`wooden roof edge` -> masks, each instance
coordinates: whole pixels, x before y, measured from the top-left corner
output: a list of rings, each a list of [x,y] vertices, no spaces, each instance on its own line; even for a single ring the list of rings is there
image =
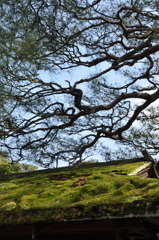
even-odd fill
[[[82,168],[102,167],[107,166],[123,164],[139,162],[145,161],[149,162],[150,161],[144,158],[145,157],[142,157],[138,158],[133,158],[129,159],[115,160],[103,162],[99,162],[91,163],[84,162],[80,164],[76,164],[72,166],[61,167],[57,168],[53,168],[43,169],[26,172],[19,173],[5,174],[0,176],[0,179],[2,179],[6,177],[8,178],[10,175],[11,177],[14,176],[33,175],[41,173],[50,173],[66,171],[70,171]]]
[[[145,160],[148,161],[154,162],[154,160],[147,150],[146,149],[142,151],[142,153],[144,157]]]
[[[26,172],[19,173],[5,174],[0,176],[0,179],[4,179],[9,177],[18,176],[24,176],[26,175],[31,176],[37,174],[50,173],[75,170],[77,169],[84,168],[101,167],[113,165],[123,164],[139,162],[145,161],[143,162],[152,162],[155,174],[158,176],[157,171],[155,169],[156,166],[154,161],[150,154],[149,154],[147,150],[143,150],[145,151],[142,151],[143,157],[133,158],[128,159],[114,160],[110,161],[102,162],[89,163],[85,162],[77,164],[75,164],[72,166],[61,167],[57,168],[53,168],[43,169]]]
[[[157,169],[158,169],[158,165],[154,160],[147,150],[143,150],[142,153],[145,159],[148,161],[152,162],[152,168],[150,169],[150,173],[152,177],[159,179],[159,175]]]

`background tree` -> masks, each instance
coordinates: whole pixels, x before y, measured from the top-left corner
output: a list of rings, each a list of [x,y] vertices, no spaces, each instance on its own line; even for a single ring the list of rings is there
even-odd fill
[[[12,162],[11,162],[7,153],[3,151],[0,151],[0,175],[9,174],[25,172],[34,171],[38,169],[38,167],[36,166],[31,165],[27,164],[23,164],[17,163],[12,164]]]
[[[100,0],[48,0],[21,0],[9,2],[4,0],[1,4],[1,15],[0,32],[2,40],[1,45],[1,59],[0,63],[1,85],[6,87],[2,94],[3,98],[7,97],[6,112],[1,119],[0,126],[0,134],[2,141],[2,145],[12,152],[12,157],[29,160],[48,166],[60,160],[64,160],[70,163],[83,160],[88,157],[102,156],[109,152],[109,143],[106,139],[124,144],[128,143],[138,148],[138,144],[133,144],[136,140],[129,130],[136,126],[139,135],[140,129],[138,123],[147,108],[159,98],[158,79],[159,68],[158,57],[159,46],[158,42],[159,30],[158,24],[159,16],[159,5],[157,0],[152,1],[128,0],[114,0],[110,1]],[[152,112],[151,118],[157,113]]]

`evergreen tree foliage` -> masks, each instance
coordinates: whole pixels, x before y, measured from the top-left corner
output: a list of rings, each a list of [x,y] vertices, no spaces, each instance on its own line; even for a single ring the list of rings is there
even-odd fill
[[[17,173],[25,172],[34,171],[38,169],[38,167],[33,165],[28,164],[14,163],[11,162],[8,155],[5,151],[0,151],[0,175],[10,174]]]
[[[1,42],[0,75],[0,100],[1,104],[0,127],[1,146],[7,149],[14,160],[26,159],[47,167],[62,160],[72,164],[78,161],[102,159],[112,159],[111,151],[115,151],[112,144],[116,143],[120,144],[121,150],[125,154],[124,145],[131,147],[134,152],[146,147],[156,153],[157,142],[154,149],[153,134],[157,134],[155,128],[145,136],[145,132],[152,126],[148,121],[154,119],[158,122],[158,110],[154,110],[147,114],[149,107],[154,106],[159,98],[158,82],[159,66],[159,28],[158,24],[159,18],[159,7],[158,0],[151,1],[147,0],[94,0],[15,0],[11,1],[1,0],[0,15],[1,20],[0,27]]]

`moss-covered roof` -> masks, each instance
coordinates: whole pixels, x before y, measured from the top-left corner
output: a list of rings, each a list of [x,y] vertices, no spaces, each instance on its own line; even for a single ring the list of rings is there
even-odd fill
[[[0,224],[14,224],[40,222],[69,221],[75,220],[111,218],[115,217],[134,216],[144,216],[147,214],[154,216],[159,208],[159,181],[156,179],[135,177],[131,173],[147,166],[150,162],[140,161],[116,164],[97,164],[79,167],[55,169],[55,170],[40,171],[29,173],[1,176],[0,181]]]

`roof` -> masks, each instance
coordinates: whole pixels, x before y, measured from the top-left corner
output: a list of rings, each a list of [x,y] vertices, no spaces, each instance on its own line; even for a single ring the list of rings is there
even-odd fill
[[[152,172],[154,164],[150,158],[143,157],[143,158],[92,164],[85,164],[78,166],[44,170],[26,173],[7,175],[0,176],[0,225],[12,225],[30,223],[62,222],[92,219],[104,219],[140,217],[147,216],[151,217],[158,216],[159,210],[159,183],[158,179],[150,178],[142,178],[138,176],[145,172]]]

